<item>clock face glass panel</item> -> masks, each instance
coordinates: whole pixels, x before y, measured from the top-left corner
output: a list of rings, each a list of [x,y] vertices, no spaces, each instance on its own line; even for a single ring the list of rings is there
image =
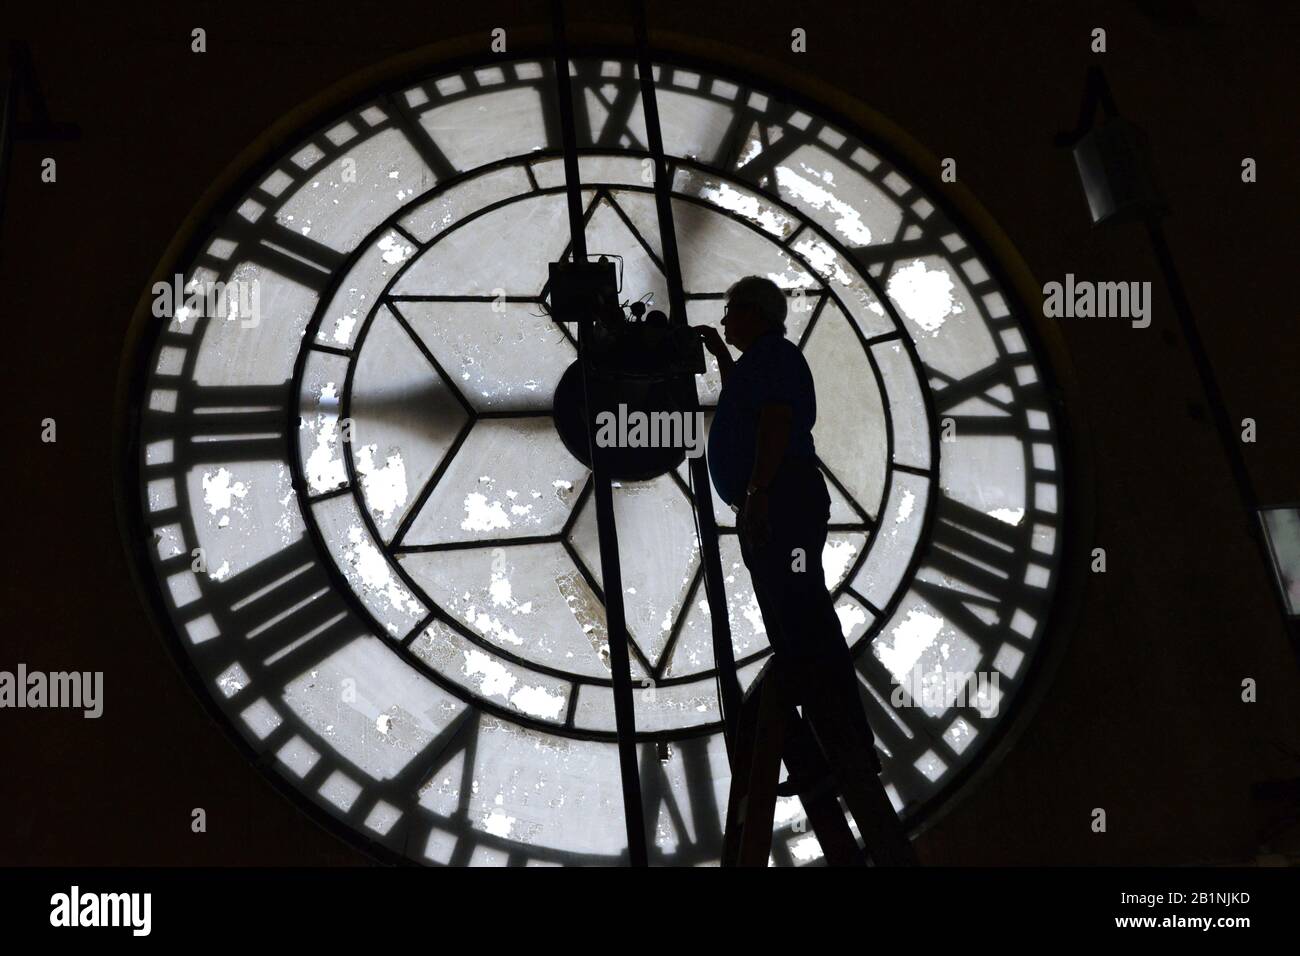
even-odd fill
[[[558,379],[576,356],[572,330],[548,318],[547,264],[567,255],[569,236],[554,80],[548,61],[495,61],[389,91],[308,133],[223,207],[156,310],[133,428],[150,575],[191,674],[250,748],[290,786],[365,842],[424,863],[618,863],[626,844],[591,473],[562,444],[550,414]],[[689,322],[719,324],[725,290],[744,274],[769,276],[789,297],[788,336],[799,344],[814,374],[820,406],[814,436],[833,502],[824,568],[859,674],[894,806],[911,823],[931,813],[1009,717],[1040,647],[1059,562],[1062,499],[1056,419],[1014,302],[965,231],[877,145],[768,91],[712,73],[662,63],[655,72]],[[689,476],[684,465],[653,479],[614,485],[651,862],[695,864],[717,861],[729,781]],[[629,59],[579,59],[572,65],[588,250],[616,261],[622,300],[668,306],[636,68]],[[770,653],[730,511],[715,500],[728,611],[742,685],[752,683]],[[795,798],[778,804],[773,861],[814,863],[821,855]],[[707,416],[721,387],[713,361],[697,387]]]

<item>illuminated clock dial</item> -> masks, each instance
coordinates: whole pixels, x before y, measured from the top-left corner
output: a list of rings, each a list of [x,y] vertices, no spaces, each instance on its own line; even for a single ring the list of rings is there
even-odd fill
[[[319,124],[226,200],[189,248],[145,335],[134,385],[130,472],[147,590],[194,681],[271,773],[366,846],[426,863],[616,863],[627,850],[590,471],[564,448],[551,417],[556,384],[575,356],[572,332],[547,317],[547,269],[569,246],[559,126],[549,62],[499,59],[388,91]],[[815,377],[820,411],[814,435],[833,500],[825,569],[858,668],[895,808],[912,824],[932,813],[1012,714],[1042,644],[1061,554],[1064,500],[1057,416],[1018,304],[966,227],[890,159],[889,147],[725,72],[663,63],[655,76],[690,323],[719,323],[725,289],[745,274],[770,276],[789,296],[788,334],[803,350]],[[720,730],[711,641],[686,465],[614,488],[652,862],[698,864],[718,859],[729,772]],[[639,92],[631,59],[577,59],[573,69],[589,251],[618,257],[624,299],[668,306]],[[729,510],[717,505],[727,602],[742,684],[752,681],[770,653]],[[820,852],[793,798],[778,806],[775,861],[815,862]],[[698,383],[706,411],[721,388],[714,366]]]

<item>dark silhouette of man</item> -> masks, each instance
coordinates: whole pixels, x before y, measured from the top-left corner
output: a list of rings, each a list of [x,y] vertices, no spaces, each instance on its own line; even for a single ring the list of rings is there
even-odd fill
[[[830,498],[817,462],[812,431],[816,418],[816,397],[812,373],[798,346],[785,338],[786,296],[770,279],[749,275],[729,288],[721,335],[712,327],[697,327],[697,334],[717,360],[723,384],[708,438],[708,457],[713,484],[720,498],[739,512],[737,523],[743,558],[748,567],[774,656],[774,671],[784,695],[799,704],[840,784],[875,863],[913,864],[912,849],[876,776],[880,769],[851,657],[824,576],[822,557],[828,530]],[[867,781],[866,793],[850,793],[843,785],[850,778]],[[742,353],[734,361],[727,344]]]

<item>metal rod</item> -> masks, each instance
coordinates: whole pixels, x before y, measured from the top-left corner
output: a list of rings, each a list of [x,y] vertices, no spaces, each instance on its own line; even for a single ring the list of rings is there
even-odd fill
[[[1256,543],[1282,623],[1295,651],[1300,655],[1300,622],[1291,616],[1281,589],[1276,583],[1274,565],[1260,522],[1259,503],[1236,429],[1228,418],[1228,407],[1195,320],[1195,316],[1158,215],[1148,214],[1144,218],[1149,240],[1195,368],[1238,493],[1247,513],[1247,534]],[[1107,119],[1119,116],[1118,106],[1104,73],[1100,67],[1091,67],[1087,74],[1083,106],[1075,138],[1085,135],[1098,105]]]
[[[594,437],[586,359],[586,342],[590,321],[578,322],[578,360],[582,378],[599,545],[612,678],[615,713],[630,866],[648,865],[646,830],[635,737],[635,718],[620,562],[610,479],[602,451]],[[555,51],[555,67],[564,150],[564,162],[573,262],[585,262],[587,254],[581,203],[581,189],[563,0],[552,0]]]
[[[567,206],[571,237],[571,259],[576,262],[585,261],[587,253],[583,223],[579,167],[577,153],[575,124],[565,22],[563,0],[552,0],[554,38],[556,50],[554,59],[560,120],[563,142],[563,162],[565,174]]]
[[[1237,431],[1228,416],[1228,408],[1211,361],[1201,338],[1190,303],[1160,222],[1151,216],[1146,222],[1148,237],[1174,307],[1175,313],[1198,375],[1216,429],[1240,497],[1247,512],[1247,532],[1257,546],[1284,628],[1296,651],[1300,653],[1300,644],[1296,644],[1297,624],[1290,614],[1281,588],[1277,586],[1273,561],[1260,524],[1259,505]]]
[[[11,65],[3,102],[3,113],[0,117],[0,227],[3,224],[12,151],[17,111],[17,89],[20,77],[19,68],[20,45],[15,41],[11,46]]]

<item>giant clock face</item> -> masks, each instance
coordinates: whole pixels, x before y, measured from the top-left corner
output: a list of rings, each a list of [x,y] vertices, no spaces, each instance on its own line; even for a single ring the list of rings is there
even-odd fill
[[[547,61],[500,59],[386,92],[308,132],[224,204],[175,269],[184,294],[161,298],[136,377],[131,452],[146,581],[190,675],[266,768],[364,843],[425,863],[616,863],[627,851],[590,472],[564,449],[550,415],[556,383],[576,354],[570,331],[547,317],[547,264],[567,254],[568,236],[554,81]],[[790,296],[789,330],[814,371],[820,410],[814,436],[833,499],[825,565],[884,763],[888,793],[907,822],[924,820],[981,759],[1014,711],[1041,648],[1059,560],[1063,499],[1056,417],[1018,305],[963,225],[890,161],[887,148],[766,90],[705,70],[664,64],[655,70],[690,322],[718,324],[725,290],[744,274],[768,275]],[[720,730],[709,620],[686,468],[614,487],[652,862],[695,864],[717,860],[730,773]],[[639,91],[631,60],[582,58],[573,65],[589,251],[618,257],[623,297],[668,305]],[[750,684],[770,653],[729,510],[717,507],[727,604],[742,684]],[[778,806],[773,856],[777,863],[814,862],[821,854],[793,798]],[[706,410],[720,390],[715,367],[698,381]]]

